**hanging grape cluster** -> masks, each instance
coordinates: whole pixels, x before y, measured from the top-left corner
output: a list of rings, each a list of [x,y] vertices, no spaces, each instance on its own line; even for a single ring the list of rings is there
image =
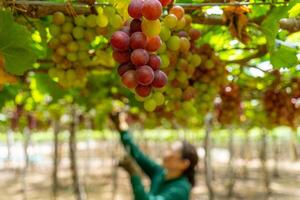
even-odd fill
[[[0,91],[3,86],[3,85],[12,83],[16,83],[17,82],[17,78],[14,76],[6,72],[5,67],[5,62],[4,55],[3,57],[0,53]]]
[[[122,82],[126,87],[135,91],[137,100],[144,101],[144,108],[148,111],[154,111],[156,107],[164,103],[164,98],[162,94],[153,90],[163,88],[167,83],[167,77],[165,73],[160,70],[161,64],[161,59],[155,52],[160,48],[162,43],[159,35],[161,30],[161,23],[159,19],[162,14],[162,5],[160,1],[156,0],[148,0],[144,1],[136,0],[132,0],[128,7],[128,14],[133,18],[125,24],[123,28],[113,34],[111,38],[111,44],[114,50],[113,57],[120,65],[118,69],[118,72],[121,77]]]
[[[240,117],[242,113],[242,106],[240,89],[238,85],[234,83],[230,83],[229,85],[223,86],[220,92],[220,98],[216,105],[217,117],[218,120],[220,124],[225,125],[229,125],[240,122]]]

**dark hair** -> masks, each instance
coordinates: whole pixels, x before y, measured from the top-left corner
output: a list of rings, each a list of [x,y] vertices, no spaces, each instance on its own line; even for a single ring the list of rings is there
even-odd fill
[[[196,167],[198,163],[199,158],[198,157],[197,151],[195,147],[187,141],[182,141],[183,146],[182,151],[182,158],[185,159],[189,160],[190,164],[188,168],[183,172],[183,176],[184,174],[188,179],[191,185],[194,186],[195,186]]]

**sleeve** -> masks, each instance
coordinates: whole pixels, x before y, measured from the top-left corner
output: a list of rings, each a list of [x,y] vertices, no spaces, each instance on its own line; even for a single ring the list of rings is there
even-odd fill
[[[189,198],[189,191],[183,187],[176,187],[174,186],[171,188],[166,192],[159,195],[153,195],[146,193],[140,177],[138,176],[132,176],[131,178],[131,182],[134,194],[134,199],[137,200],[185,200]]]
[[[156,162],[152,160],[143,153],[139,148],[133,141],[130,135],[127,131],[122,131],[121,134],[121,140],[125,148],[128,152],[135,160],[137,163],[146,174],[151,178],[159,171],[162,170],[161,166],[159,166]]]

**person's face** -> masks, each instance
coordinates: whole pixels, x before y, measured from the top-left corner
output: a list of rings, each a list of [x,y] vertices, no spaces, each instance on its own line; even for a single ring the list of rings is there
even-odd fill
[[[189,160],[183,159],[182,158],[182,151],[183,145],[181,142],[177,142],[173,144],[172,144],[169,149],[165,152],[163,159],[163,166],[169,171],[184,171],[188,168],[190,164]]]

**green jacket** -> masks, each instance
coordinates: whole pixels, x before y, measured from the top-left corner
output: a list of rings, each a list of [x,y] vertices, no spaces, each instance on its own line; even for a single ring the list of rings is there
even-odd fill
[[[148,177],[151,179],[151,184],[150,191],[146,192],[143,183],[142,185],[141,177],[135,175],[131,177],[131,182],[134,194],[134,199],[137,200],[188,200],[190,193],[192,187],[185,176],[180,177],[176,179],[170,180],[165,180],[165,171],[162,167],[152,160],[147,157],[138,147],[133,141],[130,135],[126,130],[121,133],[121,140],[125,148],[131,156],[135,159],[137,163]]]

